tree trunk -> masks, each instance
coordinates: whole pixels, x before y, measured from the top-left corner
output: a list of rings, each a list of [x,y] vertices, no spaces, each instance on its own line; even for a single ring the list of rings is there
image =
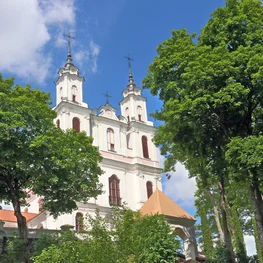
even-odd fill
[[[24,246],[24,261],[25,263],[29,263],[30,261],[30,245],[28,239],[28,234],[26,222],[26,218],[22,215],[21,210],[20,203],[18,199],[14,194],[12,197],[12,202],[14,209],[14,215],[16,215],[19,234],[20,239],[23,240]]]
[[[220,222],[219,212],[215,201],[213,196],[210,191],[207,191],[208,195],[213,207],[214,214],[215,220],[219,235],[220,243],[223,244],[224,244],[224,235]]]
[[[234,263],[235,263],[235,257],[233,249],[231,237],[228,227],[227,216],[225,202],[226,204],[225,198],[225,194],[224,179],[222,176],[219,183],[220,195],[220,206],[222,217],[223,224],[224,238],[225,246],[227,250],[229,261],[229,262]]]
[[[214,254],[214,250],[212,237],[212,233],[209,222],[207,218],[207,212],[204,206],[200,205],[198,208],[199,214],[201,221],[201,227],[203,242],[203,248],[204,254],[205,254],[207,259],[212,259]]]
[[[263,257],[263,212],[262,214],[263,204],[261,194],[259,199],[259,195],[258,197],[260,191],[257,185],[254,184],[252,185],[253,184],[249,185],[248,189],[250,196],[250,197],[254,210],[255,217],[257,230],[259,242],[260,244],[261,254],[262,259]]]
[[[239,263],[246,263],[248,262],[247,253],[242,230],[242,226],[240,220],[239,214],[236,205],[232,205],[231,208],[232,223],[234,230],[234,234],[232,235],[234,238],[234,245],[236,253],[236,258],[237,258]]]
[[[258,259],[258,263],[263,263],[262,253],[261,252],[260,243],[259,241],[257,228],[256,223],[255,217],[252,217],[252,221],[253,227],[254,235],[256,246],[257,255]]]

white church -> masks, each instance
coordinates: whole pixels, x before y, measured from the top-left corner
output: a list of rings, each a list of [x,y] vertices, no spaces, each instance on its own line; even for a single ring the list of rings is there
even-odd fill
[[[83,131],[94,139],[93,144],[98,146],[103,159],[100,165],[105,174],[100,176],[100,181],[103,185],[103,194],[91,199],[86,203],[78,203],[78,209],[70,214],[64,214],[55,218],[46,211],[42,210],[43,199],[29,191],[28,206],[24,208],[23,214],[27,220],[27,226],[32,235],[40,231],[59,230],[65,225],[69,225],[77,231],[81,230],[83,220],[86,214],[93,215],[98,208],[101,215],[108,215],[111,211],[111,205],[120,206],[124,203],[131,209],[135,211],[140,210],[143,215],[149,215],[158,213],[164,215],[172,228],[184,240],[184,251],[187,262],[196,262],[197,253],[194,224],[196,220],[162,192],[161,174],[162,170],[159,166],[157,149],[152,141],[155,132],[155,128],[152,122],[148,120],[146,100],[142,95],[141,89],[136,86],[131,69],[129,71],[128,83],[122,92],[123,97],[120,103],[120,116],[116,115],[116,111],[108,102],[97,110],[91,109],[83,100],[83,89],[84,77],[80,76],[79,70],[73,63],[69,40],[66,64],[58,72],[59,76],[55,82],[56,86],[56,104],[54,108],[58,115],[54,121],[57,127],[63,129],[74,129],[78,132]],[[3,223],[1,227],[2,235],[6,235],[17,226],[13,211],[7,210],[0,210],[0,219]]]

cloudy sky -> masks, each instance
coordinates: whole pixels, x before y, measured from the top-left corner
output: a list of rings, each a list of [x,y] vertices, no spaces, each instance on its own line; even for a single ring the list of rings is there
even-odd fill
[[[67,48],[64,34],[71,33],[75,38],[72,42],[72,50],[74,62],[86,80],[84,87],[84,99],[91,108],[97,108],[106,102],[103,95],[107,90],[111,96],[110,103],[118,109],[118,103],[121,99],[121,92],[126,87],[128,74],[127,63],[124,58],[128,53],[133,57],[134,61],[132,65],[136,84],[141,87],[141,82],[147,73],[147,68],[156,54],[156,46],[169,37],[172,29],[186,28],[189,33],[199,32],[208,20],[211,13],[217,6],[225,4],[223,0],[186,0],[182,1],[176,0],[150,0],[144,1],[138,0],[13,0],[0,0],[0,71],[4,77],[14,76],[17,84],[24,85],[30,82],[32,86],[51,93],[52,98],[55,102],[55,88],[54,81],[57,77],[58,69],[65,63]],[[196,188],[194,179],[188,179],[188,174],[182,165],[178,164],[177,169],[169,181],[164,180],[164,191],[174,200],[192,214],[194,214],[194,192]],[[150,95],[148,91],[144,91],[144,95],[148,100],[148,113],[153,112],[161,107],[161,103],[157,98]],[[253,241],[249,236],[246,241],[253,247]]]

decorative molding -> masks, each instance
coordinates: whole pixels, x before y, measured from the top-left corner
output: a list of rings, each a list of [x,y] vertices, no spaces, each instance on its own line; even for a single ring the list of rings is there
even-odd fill
[[[137,176],[142,179],[144,179],[145,176],[143,176],[145,175],[139,172],[138,174],[137,172]]]

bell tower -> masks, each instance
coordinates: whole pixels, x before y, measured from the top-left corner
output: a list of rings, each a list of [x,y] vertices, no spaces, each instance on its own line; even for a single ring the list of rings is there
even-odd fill
[[[82,78],[79,73],[79,69],[73,64],[70,41],[73,37],[69,34],[67,35],[68,39],[68,46],[67,59],[64,67],[60,68],[59,73],[58,71],[59,77],[55,82],[56,86],[56,107],[60,102],[65,101],[73,103],[82,106],[87,107],[87,104],[83,102],[83,89],[82,85],[85,80],[83,76]]]
[[[138,121],[146,124],[148,122],[146,106],[146,98],[142,97],[141,90],[141,89],[137,87],[134,81],[134,80],[131,67],[131,60],[132,60],[128,55],[127,57],[128,61],[129,73],[128,85],[127,85],[126,89],[124,89],[122,93],[124,98],[123,99],[120,103],[122,117],[123,116],[126,118],[128,123],[132,121]]]

